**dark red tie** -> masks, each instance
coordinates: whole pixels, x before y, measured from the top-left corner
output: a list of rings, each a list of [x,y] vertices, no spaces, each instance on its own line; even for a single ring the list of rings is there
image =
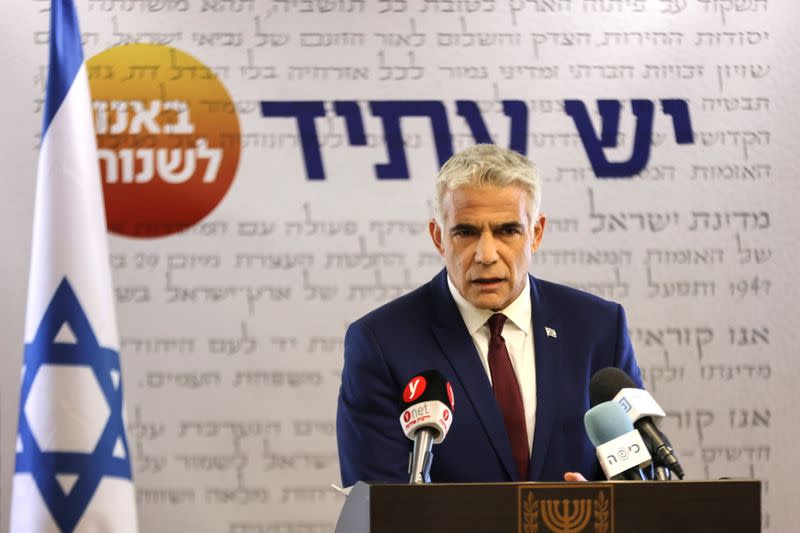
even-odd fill
[[[501,334],[507,316],[498,313],[491,316],[488,322],[491,334],[489,343],[488,358],[494,395],[502,413],[514,456],[521,480],[527,480],[527,476],[530,459],[524,408],[519,386],[504,339]]]

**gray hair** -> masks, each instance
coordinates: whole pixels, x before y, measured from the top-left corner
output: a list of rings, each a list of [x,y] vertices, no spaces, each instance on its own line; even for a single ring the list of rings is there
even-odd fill
[[[434,211],[437,223],[443,228],[443,219],[442,204],[445,193],[464,186],[482,186],[491,185],[500,187],[518,185],[525,189],[529,196],[529,217],[532,225],[538,217],[541,204],[541,183],[535,166],[528,158],[514,151],[491,144],[478,144],[467,148],[449,158],[441,168],[436,178],[435,191]]]

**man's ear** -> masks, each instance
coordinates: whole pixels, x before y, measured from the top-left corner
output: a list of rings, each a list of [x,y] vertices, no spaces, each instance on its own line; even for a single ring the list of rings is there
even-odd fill
[[[534,226],[533,231],[533,238],[531,247],[531,251],[534,252],[538,249],[541,243],[546,223],[546,218],[544,215],[540,215],[537,221]]]
[[[441,228],[435,219],[431,219],[429,222],[429,232],[434,245],[441,255],[444,256],[444,248],[442,240],[443,235]]]

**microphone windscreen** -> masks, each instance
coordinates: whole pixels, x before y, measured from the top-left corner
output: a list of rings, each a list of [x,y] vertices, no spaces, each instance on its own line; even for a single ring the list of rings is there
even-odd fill
[[[590,381],[589,389],[590,397],[590,404],[593,406],[612,400],[622,388],[639,388],[633,380],[623,371],[614,367],[609,367],[601,370],[594,374]]]
[[[441,373],[435,370],[427,370],[417,374],[409,380],[403,390],[401,401],[401,409],[405,409],[411,405],[429,401],[439,401],[446,405],[451,411],[454,410],[454,400],[452,388],[450,384]]]
[[[414,440],[417,432],[423,428],[430,428],[435,434],[435,444],[441,443],[449,430],[453,421],[454,396],[451,384],[436,370],[426,370],[412,377],[402,391],[400,422],[404,432],[409,439]]]
[[[591,441],[595,448],[603,444],[634,430],[633,425],[628,416],[620,405],[614,402],[607,401],[599,404],[587,411],[584,416],[584,423],[586,431]]]

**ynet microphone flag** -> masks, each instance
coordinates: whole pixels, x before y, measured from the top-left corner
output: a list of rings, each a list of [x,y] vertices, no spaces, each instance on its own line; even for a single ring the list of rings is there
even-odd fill
[[[36,188],[31,260],[25,327],[25,344],[11,509],[10,533],[89,532],[134,533],[138,530],[129,448],[125,433],[119,346],[114,308],[105,218],[90,97],[76,12],[72,0],[51,1],[50,56]]]

